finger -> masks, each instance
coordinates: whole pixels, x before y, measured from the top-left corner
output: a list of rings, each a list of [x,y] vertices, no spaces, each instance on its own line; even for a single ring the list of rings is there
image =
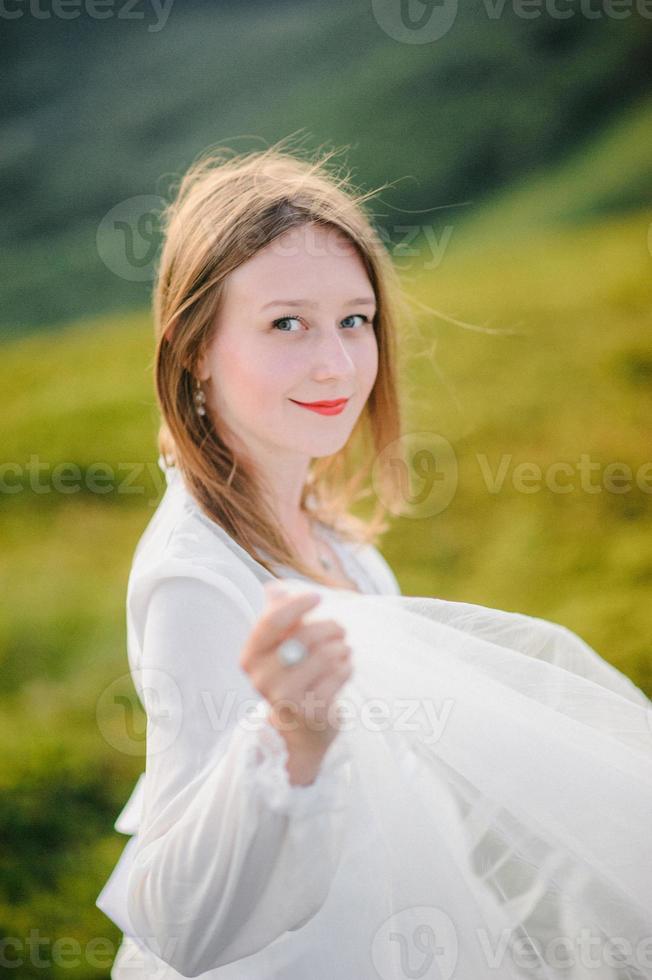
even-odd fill
[[[334,641],[321,647],[312,662],[314,667],[310,677],[306,682],[305,687],[312,689],[326,678],[333,676],[342,668],[350,664],[352,660],[352,650],[350,646],[340,641]]]
[[[280,601],[284,601],[290,598],[296,598],[297,596],[314,595],[320,594],[314,589],[304,587],[298,592],[291,586],[283,580],[275,579],[264,584],[264,591],[268,604],[277,605]]]
[[[325,705],[327,710],[332,704],[338,692],[352,677],[354,669],[351,661],[345,661],[339,663],[334,671],[324,676],[314,684],[311,690],[317,705]]]
[[[353,669],[350,661],[340,662],[327,674],[316,680],[305,690],[298,692],[287,692],[273,699],[272,705],[277,717],[285,723],[295,726],[297,722],[301,725],[316,721],[320,724],[330,719],[337,692],[345,685],[352,675]]]
[[[270,679],[276,696],[292,700],[296,703],[302,701],[308,691],[330,674],[337,672],[342,665],[350,662],[352,652],[350,646],[338,641],[334,641],[315,650],[306,658],[298,664],[288,668],[278,662],[278,666],[273,669],[273,673]]]
[[[255,647],[262,652],[273,650],[300,624],[301,617],[320,603],[321,595],[314,593],[304,593],[299,595],[275,599],[272,605],[262,615],[252,629],[251,640]]]
[[[315,620],[308,623],[304,622],[299,624],[293,631],[292,636],[311,648],[336,640],[343,642],[346,637],[346,632],[340,624],[333,620]]]

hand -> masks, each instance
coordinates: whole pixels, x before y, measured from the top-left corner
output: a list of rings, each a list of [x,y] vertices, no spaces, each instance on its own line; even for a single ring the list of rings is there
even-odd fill
[[[267,604],[251,632],[241,653],[240,663],[255,687],[271,705],[269,720],[285,739],[290,754],[297,760],[320,759],[336,735],[339,727],[339,718],[334,701],[336,694],[352,674],[351,649],[345,642],[345,630],[333,620],[311,618],[310,622],[304,622],[302,618],[322,600],[316,593],[295,595],[284,593],[278,582],[266,585]],[[291,636],[308,646],[309,653],[300,663],[287,667],[276,657],[279,645]]]

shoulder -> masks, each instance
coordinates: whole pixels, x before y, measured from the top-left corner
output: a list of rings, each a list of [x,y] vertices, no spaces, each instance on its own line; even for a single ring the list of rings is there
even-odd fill
[[[216,525],[214,531],[207,518],[203,519],[196,511],[181,507],[165,513],[163,508],[149,524],[137,545],[129,574],[127,600],[129,616],[137,623],[143,620],[152,592],[166,582],[165,593],[173,599],[175,595],[175,583],[180,598],[187,595],[189,583],[194,582],[211,586],[216,599],[236,609],[251,622],[263,604],[264,594],[261,584],[246,563],[227,544]]]

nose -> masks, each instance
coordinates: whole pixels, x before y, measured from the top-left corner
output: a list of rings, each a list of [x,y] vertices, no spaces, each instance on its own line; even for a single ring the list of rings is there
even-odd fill
[[[335,328],[322,330],[318,339],[312,351],[312,376],[317,380],[324,380],[335,377],[340,378],[351,377],[355,375],[355,364],[350,354],[347,350],[339,329]]]

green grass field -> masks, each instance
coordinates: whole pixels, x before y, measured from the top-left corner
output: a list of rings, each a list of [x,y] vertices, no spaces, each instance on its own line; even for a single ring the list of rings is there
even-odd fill
[[[401,329],[402,372],[406,386],[407,432],[444,437],[453,447],[459,470],[457,492],[439,514],[397,518],[379,546],[398,575],[404,594],[434,595],[531,613],[569,626],[652,695],[652,522],[650,518],[652,377],[649,313],[652,295],[647,211],[578,226],[522,230],[472,248],[451,248],[437,268],[426,273],[418,256],[398,262],[416,313]],[[7,935],[25,936],[37,925],[42,937],[71,937],[80,944],[79,966],[23,964],[20,977],[108,977],[109,956],[89,955],[87,944],[101,936],[116,945],[120,935],[93,904],[125,841],[111,826],[143,765],[142,755],[125,755],[96,720],[101,692],[117,679],[127,692],[124,610],[126,583],[133,549],[161,494],[164,479],[156,467],[156,412],[151,375],[153,336],[147,314],[78,322],[59,332],[4,346],[0,374],[5,397],[5,458],[19,467],[5,474],[6,484],[22,482],[23,490],[3,495],[0,530],[4,560],[1,575],[6,614],[0,628],[0,733],[5,749],[0,759],[0,823],[5,844],[0,921]],[[544,482],[550,466],[561,461],[575,468],[584,453],[590,459],[595,493],[577,487],[570,493],[553,492]],[[621,493],[605,489],[606,467],[619,461],[640,474],[647,463],[647,492],[635,485]],[[68,494],[53,489],[57,463],[78,465],[86,489]],[[514,467],[524,463],[540,466],[543,481],[529,493],[514,484]],[[96,463],[110,464],[115,476],[104,494],[86,486]],[[483,473],[496,470],[506,460],[505,481],[498,493],[489,492]],[[495,332],[461,328],[426,311],[425,306]],[[135,476],[131,489],[118,483]]]

